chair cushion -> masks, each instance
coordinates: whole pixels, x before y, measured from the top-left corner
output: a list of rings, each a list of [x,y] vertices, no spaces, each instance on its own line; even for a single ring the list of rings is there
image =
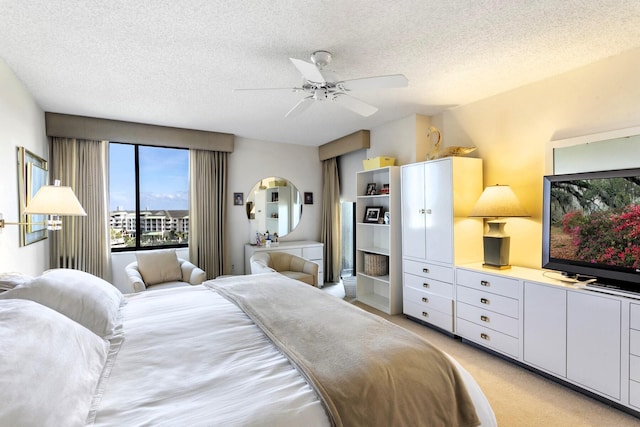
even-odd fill
[[[138,269],[146,285],[149,286],[165,282],[182,281],[182,273],[179,261],[175,249],[167,249],[161,250],[145,252],[140,252],[136,254],[138,265]]]
[[[170,282],[165,282],[151,286],[146,290],[150,290],[148,291],[163,289],[181,287],[189,286],[191,285],[187,282],[181,281],[174,281]]]
[[[314,285],[315,283],[314,277],[312,275],[297,271],[280,271],[279,273],[296,280],[301,281],[310,285]]]

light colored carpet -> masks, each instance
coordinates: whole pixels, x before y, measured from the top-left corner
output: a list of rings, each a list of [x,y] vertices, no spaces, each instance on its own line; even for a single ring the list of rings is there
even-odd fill
[[[495,413],[499,426],[512,427],[523,427],[536,426],[554,427],[558,426],[613,427],[640,426],[640,419],[632,416],[525,369],[445,334],[408,319],[403,315],[390,316],[356,301],[354,304],[368,311],[381,316],[425,338],[458,360],[474,377],[486,395]]]

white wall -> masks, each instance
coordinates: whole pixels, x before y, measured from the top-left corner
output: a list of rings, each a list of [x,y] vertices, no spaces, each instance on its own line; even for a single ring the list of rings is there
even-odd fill
[[[396,158],[396,165],[402,165],[425,160],[428,141],[427,137],[431,121],[430,117],[414,114],[401,119],[381,125],[370,130],[370,147],[367,151],[367,158],[373,158],[379,156],[388,156]]]
[[[640,125],[640,86],[637,81],[640,68],[640,48],[539,82],[470,104],[452,109],[433,119],[441,124],[445,145],[475,145],[479,149],[472,154],[483,159],[485,185],[509,184],[531,215],[530,219],[516,218],[508,219],[506,229],[511,236],[511,264],[539,268],[541,264],[541,235],[542,177],[545,173],[546,146],[555,140],[632,127]],[[640,158],[636,164],[640,167]]]
[[[0,58],[0,168],[2,179],[0,179],[0,211],[6,221],[15,222],[19,221],[17,147],[22,146],[40,157],[48,159],[48,146],[45,129],[44,113],[27,90],[4,61]],[[48,268],[49,262],[48,240],[39,241],[24,247],[19,247],[19,226],[7,225],[4,229],[0,229],[0,272],[19,272],[32,275],[38,275]]]
[[[229,195],[227,215],[228,231],[228,239],[227,246],[229,250],[225,267],[225,274],[244,274],[244,245],[249,242],[250,229],[244,206],[233,205],[233,192],[243,192],[245,200],[252,187],[263,178],[270,176],[282,177],[293,183],[301,193],[313,192],[313,205],[304,205],[300,222],[294,231],[283,237],[280,241],[303,240],[311,240],[316,241],[320,240],[322,204],[322,166],[316,147],[268,142],[236,137],[234,151],[229,157],[228,191]]]

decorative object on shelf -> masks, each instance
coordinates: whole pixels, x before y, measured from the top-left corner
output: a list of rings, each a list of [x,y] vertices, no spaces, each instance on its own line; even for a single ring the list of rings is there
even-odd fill
[[[388,257],[384,255],[368,253],[364,253],[364,273],[371,276],[382,276],[388,274]]]
[[[434,126],[430,126],[428,132],[428,139],[431,140],[432,134],[435,134],[437,139],[432,148],[427,154],[427,160],[432,160],[446,157],[457,156],[463,156],[472,152],[476,150],[476,147],[469,147],[455,146],[440,148],[442,140],[441,133],[439,129]]]
[[[487,221],[489,228],[487,233],[483,236],[484,258],[484,266],[499,269],[506,269],[510,268],[509,262],[510,236],[505,233],[504,229],[505,225],[505,221],[498,218],[513,217],[528,217],[530,216],[521,205],[516,196],[508,185],[497,185],[486,187],[469,215],[471,217],[494,218],[496,219]]]
[[[376,195],[376,183],[369,183],[368,185],[367,183],[366,194],[367,195]]]
[[[366,207],[365,212],[365,214],[363,222],[368,223],[378,223],[381,216],[382,207]]]
[[[279,200],[279,193],[277,192],[273,192],[271,195],[271,202],[278,202]]]
[[[377,157],[363,160],[363,166],[364,170],[368,170],[380,168],[388,166],[395,166],[395,157],[383,156],[379,156]]]
[[[389,213],[388,211],[384,213],[384,224],[390,225],[390,211]]]
[[[380,189],[380,194],[389,194],[389,184],[383,184],[381,191]]]
[[[237,193],[234,193],[234,205],[237,206],[242,206],[243,204],[243,193],[239,192],[235,192]]]
[[[313,193],[311,192],[305,192],[304,195],[304,204],[313,204]]]

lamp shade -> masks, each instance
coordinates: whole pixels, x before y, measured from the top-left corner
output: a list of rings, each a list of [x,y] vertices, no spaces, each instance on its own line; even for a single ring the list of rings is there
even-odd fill
[[[35,214],[69,216],[85,216],[87,215],[71,188],[66,186],[58,186],[46,185],[41,187],[33,198],[28,204],[23,213],[28,215]]]
[[[522,206],[516,196],[508,185],[496,185],[486,187],[471,212],[469,216],[474,217],[496,218],[503,217],[526,217],[530,216]]]

